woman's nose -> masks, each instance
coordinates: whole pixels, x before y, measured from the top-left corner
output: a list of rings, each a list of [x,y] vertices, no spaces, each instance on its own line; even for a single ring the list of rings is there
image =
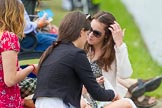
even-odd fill
[[[93,37],[93,32],[89,32],[89,36],[88,34],[89,37]]]

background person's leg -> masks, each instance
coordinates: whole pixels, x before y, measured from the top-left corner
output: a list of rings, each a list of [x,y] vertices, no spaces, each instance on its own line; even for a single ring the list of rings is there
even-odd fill
[[[36,34],[38,41],[38,43],[36,48],[34,49],[37,51],[43,51],[47,49],[53,42],[57,40],[57,34],[43,33],[38,33]]]
[[[21,40],[20,41],[21,50],[26,51],[30,51],[34,50],[34,49],[37,45],[37,36],[36,38],[35,33],[31,32],[33,33],[25,34],[25,38],[24,38]]]

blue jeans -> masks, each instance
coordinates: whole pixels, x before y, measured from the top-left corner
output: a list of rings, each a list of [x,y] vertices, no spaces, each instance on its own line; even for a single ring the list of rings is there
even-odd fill
[[[57,40],[57,36],[59,35],[55,34],[47,33],[42,33],[40,32],[36,34],[36,35],[38,42],[37,47],[34,49],[37,51],[43,51],[47,49],[53,42]]]
[[[32,36],[30,35],[36,35],[37,40],[37,44],[35,48],[33,49],[36,51],[45,51],[53,42],[57,40],[57,36],[59,36],[57,34],[53,34],[49,33],[39,32],[40,33],[33,34],[31,33],[26,35],[26,36],[23,40],[22,42],[21,40],[21,47],[25,48],[26,49],[30,49],[34,45],[36,41],[33,39],[36,39]]]

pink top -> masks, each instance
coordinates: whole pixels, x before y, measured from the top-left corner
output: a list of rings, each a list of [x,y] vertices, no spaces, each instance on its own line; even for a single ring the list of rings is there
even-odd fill
[[[18,84],[15,85],[11,87],[7,87],[4,82],[4,75],[2,62],[2,58],[1,53],[5,51],[12,50],[17,51],[15,52],[19,52],[20,51],[20,47],[18,38],[15,34],[11,32],[5,31],[2,35],[1,39],[0,40],[0,108],[23,108],[22,106],[22,102],[20,94],[20,90]],[[17,69],[17,70],[19,69],[18,66],[18,58],[17,60],[17,65],[16,63]]]

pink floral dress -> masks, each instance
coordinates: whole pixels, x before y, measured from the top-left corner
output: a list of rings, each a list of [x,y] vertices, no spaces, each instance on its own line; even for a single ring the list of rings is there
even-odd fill
[[[11,87],[7,87],[4,82],[4,75],[2,62],[2,58],[1,53],[8,50],[13,50],[18,52],[20,51],[20,47],[18,38],[15,34],[11,32],[5,31],[2,35],[0,41],[0,108],[23,108],[22,106],[22,102],[20,94],[20,90],[18,84]],[[17,60],[17,70],[18,68],[18,58]]]

